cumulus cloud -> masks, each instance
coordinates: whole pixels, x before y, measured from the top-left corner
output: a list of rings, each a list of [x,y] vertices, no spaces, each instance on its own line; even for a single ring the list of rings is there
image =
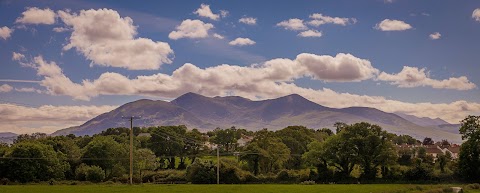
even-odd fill
[[[4,84],[0,86],[0,93],[5,93],[9,92],[13,90],[13,87],[7,84]]]
[[[220,15],[218,14],[214,14],[210,8],[210,5],[205,4],[201,4],[200,8],[199,8],[195,11],[192,13],[196,14],[201,17],[205,17],[214,20],[218,20],[220,19]],[[228,13],[229,12],[225,12],[221,15],[225,14],[225,17]]]
[[[73,82],[54,66],[55,62],[46,62],[40,57],[36,57],[37,74],[44,77],[40,84],[46,88],[48,94],[70,96],[78,100],[86,100],[101,95],[135,95],[174,98],[187,92],[194,92],[208,96],[215,96],[233,94],[255,100],[259,98],[263,99],[274,98],[294,93],[299,94],[319,104],[331,107],[340,108],[355,106],[373,107],[388,112],[400,112],[417,116],[435,118],[439,117],[452,123],[456,123],[467,115],[480,113],[480,104],[464,101],[456,101],[449,103],[411,103],[387,99],[380,96],[371,96],[346,93],[339,93],[327,88],[319,89],[304,88],[296,85],[293,81],[303,77],[309,77],[325,81],[334,81],[339,82],[364,80],[373,77],[377,70],[373,68],[368,60],[357,58],[353,55],[340,53],[335,56],[306,54],[300,54],[294,60],[283,58],[273,59],[263,63],[250,66],[240,66],[224,64],[203,69],[189,63],[184,64],[170,75],[161,73],[145,76],[139,76],[130,78],[120,74],[109,72],[101,74],[96,80],[84,80],[80,83]]]
[[[106,112],[113,110],[117,106],[58,106],[46,105],[38,107],[27,107],[14,104],[4,104],[0,104],[0,112],[2,115],[0,121],[6,123],[0,130],[0,132],[9,131],[14,131],[18,133],[29,133],[40,132],[51,133],[57,130],[73,126],[79,125],[92,118]]]
[[[306,30],[308,31],[304,31],[298,34],[298,36],[303,37],[320,37],[322,36],[322,32],[320,32],[316,30]]]
[[[81,10],[79,14],[66,11],[59,11],[58,14],[64,23],[73,30],[69,39],[69,43],[64,47],[64,51],[74,48],[81,53],[94,64],[104,66],[119,67],[134,70],[150,70],[159,69],[162,64],[169,64],[173,62],[170,56],[174,53],[168,43],[158,41],[156,42],[150,39],[144,38],[136,38],[137,31],[137,27],[133,25],[133,20],[129,17],[121,17],[117,11],[109,9],[101,9],[95,10],[92,9],[88,10]]]
[[[12,55],[12,60],[15,61],[21,61],[26,59],[25,55],[21,54],[22,53],[13,52]]]
[[[229,42],[229,45],[236,46],[243,46],[252,45],[256,44],[256,42],[248,38],[237,38],[234,40]]]
[[[404,22],[405,21],[395,20],[386,19],[380,22],[381,23],[376,24],[375,29],[377,29],[383,31],[402,31],[407,30],[412,28],[413,27],[409,24]]]
[[[309,16],[312,20],[308,22],[308,24],[313,26],[317,27],[324,24],[333,24],[345,26],[349,24],[355,23],[358,21],[354,18],[348,18],[334,17],[326,16],[322,14],[318,13],[316,13]]]
[[[282,27],[287,30],[299,31],[300,30],[306,30],[309,28],[304,24],[303,20],[296,18],[292,18],[294,19],[285,20],[281,22],[276,24],[276,26]]]
[[[213,25],[209,23],[205,23],[199,20],[192,20],[188,19],[183,21],[180,25],[176,27],[176,31],[172,31],[169,35],[169,38],[175,40],[183,38],[189,38],[193,39],[204,38],[208,37],[208,33],[210,29],[214,28],[214,26]]]
[[[334,57],[327,55],[319,55],[303,53],[297,56],[296,60],[303,66],[307,69],[307,73],[316,79],[320,80],[329,81],[347,82],[356,81],[360,81],[372,78],[377,74],[378,74],[378,70],[371,65],[370,61],[363,59],[358,58],[350,54],[346,54],[340,53]]]
[[[223,18],[227,17],[229,15],[229,11],[225,10],[220,10],[220,16]]]
[[[14,30],[9,28],[6,26],[2,27],[0,29],[0,38],[4,39],[5,40],[11,37],[11,33],[12,34]]]
[[[472,14],[472,18],[479,22],[480,22],[480,8],[478,8],[474,10]]]
[[[214,33],[213,36],[214,37],[218,39],[224,39],[224,36],[220,35],[221,34]]]
[[[469,90],[476,88],[476,85],[468,80],[468,78],[464,76],[458,77],[452,77],[448,79],[440,80],[431,79],[425,68],[420,69],[416,67],[405,66],[400,73],[394,74],[390,74],[383,72],[376,78],[379,80],[386,81],[391,83],[392,85],[396,85],[400,87],[415,87],[428,86],[433,88],[442,89]]]
[[[239,19],[239,22],[242,23],[249,25],[256,25],[257,19],[258,18],[248,17],[243,17]]]
[[[55,23],[55,19],[56,15],[54,11],[48,8],[44,9],[40,9],[36,7],[30,7],[25,11],[23,12],[21,17],[17,18],[15,22],[17,23],[28,24],[45,24],[50,25]]]
[[[438,32],[436,32],[429,35],[429,37],[430,39],[435,40],[440,39],[441,38],[441,34]]]
[[[71,30],[65,27],[56,27],[51,30],[53,31],[59,33]]]
[[[15,91],[20,92],[36,92],[40,93],[41,91],[36,89],[32,87],[23,87],[21,88],[15,88]]]
[[[277,82],[288,82],[301,77],[312,77],[316,79],[327,81],[358,81],[370,78],[377,70],[372,68],[369,61],[355,57],[349,54],[339,54],[334,57],[326,55],[300,54],[295,60],[285,59],[274,59],[259,65],[244,67],[224,64],[219,66],[201,69],[194,65],[188,63],[175,70],[171,76],[161,73],[149,76],[139,76],[133,79],[129,78],[117,73],[104,73],[98,78],[94,80],[84,80],[80,83],[75,83],[65,76],[59,66],[54,62],[45,61],[41,56],[34,57],[33,65],[36,70],[38,75],[44,77],[40,84],[46,88],[48,94],[55,95],[65,95],[70,96],[77,100],[88,100],[93,97],[101,95],[138,95],[171,97],[176,96],[187,91],[192,91],[196,92],[203,90],[212,95],[221,91],[237,88],[249,89],[257,87],[257,83],[264,82],[265,85],[274,84]],[[219,90],[215,91],[218,86]]]

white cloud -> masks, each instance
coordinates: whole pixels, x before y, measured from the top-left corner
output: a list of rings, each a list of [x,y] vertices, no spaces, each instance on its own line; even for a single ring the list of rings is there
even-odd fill
[[[0,93],[5,93],[9,92],[13,90],[13,87],[7,84],[4,84],[0,86]]]
[[[435,40],[440,39],[441,38],[441,34],[438,32],[436,32],[429,35],[429,37],[430,39]]]
[[[175,40],[183,38],[189,38],[193,39],[204,38],[208,37],[208,31],[214,27],[213,25],[209,23],[205,23],[199,20],[192,20],[188,19],[183,21],[180,25],[176,27],[176,31],[172,31],[169,35],[169,38]]]
[[[27,9],[27,10],[23,12],[21,17],[17,18],[15,22],[17,23],[28,24],[45,24],[50,25],[55,23],[55,19],[56,15],[54,11],[48,8],[44,9],[40,9],[36,7],[32,7]]]
[[[345,26],[349,24],[355,23],[358,21],[354,18],[348,18],[334,17],[326,16],[322,14],[318,13],[317,13],[310,15],[310,18],[314,20],[309,21],[308,24],[313,26],[317,27],[324,24],[333,24]]]
[[[256,44],[256,42],[248,38],[237,38],[234,40],[229,42],[229,45],[236,46],[243,46],[252,45]]]
[[[298,36],[303,37],[320,37],[322,36],[322,32],[320,32],[316,30],[306,30],[308,31],[304,31],[298,34]]]
[[[210,8],[210,5],[203,4],[202,3],[200,8],[199,8],[194,12],[192,13],[196,14],[201,17],[205,17],[214,20],[219,20],[220,16],[219,14],[214,14]]]
[[[6,26],[2,27],[0,29],[0,38],[3,38],[5,40],[11,37],[11,33],[12,34],[14,30],[9,28]]]
[[[21,54],[22,53],[13,52],[12,55],[12,60],[15,61],[21,61],[26,59],[25,55]]]
[[[388,112],[401,112],[423,117],[440,118],[455,123],[462,119],[468,114],[480,114],[480,104],[464,101],[456,101],[449,103],[411,103],[388,99],[380,96],[371,96],[346,93],[339,93],[327,88],[319,89],[302,88],[292,82],[296,79],[307,77],[327,81],[358,81],[372,78],[377,70],[373,68],[368,60],[357,58],[353,55],[341,53],[334,57],[326,55],[300,54],[295,60],[287,59],[273,59],[261,64],[249,66],[240,66],[224,64],[203,69],[189,63],[184,64],[170,75],[160,73],[146,76],[138,76],[133,79],[120,74],[110,72],[104,73],[94,80],[84,80],[80,83],[74,83],[68,78],[57,70],[47,70],[45,69],[57,69],[50,66],[56,63],[42,61],[40,57],[36,57],[37,74],[45,74],[40,84],[46,88],[48,94],[70,96],[78,100],[86,100],[101,95],[132,95],[151,96],[167,98],[174,98],[187,92],[194,92],[208,96],[226,95],[227,93],[245,97],[253,100],[273,98],[295,93],[303,96],[310,100],[329,107],[341,108],[355,106],[373,107]]]
[[[66,25],[72,28],[73,31],[69,39],[70,42],[64,47],[64,50],[75,48],[94,64],[104,66],[119,67],[134,70],[150,70],[159,69],[162,64],[170,64],[173,60],[169,57],[174,53],[168,43],[158,41],[156,42],[150,39],[144,38],[135,38],[137,31],[137,27],[133,25],[133,20],[128,17],[122,18],[117,11],[109,9],[101,9],[95,10],[91,9],[89,10],[83,10],[78,14],[65,11],[58,11],[59,16]]]
[[[314,78],[319,80],[330,81],[346,82],[367,80],[373,78],[377,73],[378,75],[378,70],[371,65],[370,61],[363,59],[358,58],[350,54],[346,54],[340,53],[334,57],[327,55],[319,55],[303,53],[297,56],[296,60],[303,66],[307,69],[307,74],[311,75]]]
[[[239,19],[239,22],[242,23],[249,25],[256,25],[257,19],[258,18],[248,17],[243,17]]]
[[[0,132],[11,131],[18,133],[29,133],[40,132],[51,133],[57,130],[82,124],[92,118],[106,112],[113,110],[117,106],[58,106],[46,105],[38,107],[28,107],[12,104],[0,104],[0,112],[2,112],[2,116],[0,117],[0,121],[7,123],[0,130]]]
[[[229,11],[225,10],[220,10],[220,14],[222,18],[224,18],[228,16],[229,15]]]
[[[442,89],[468,90],[476,88],[476,85],[468,80],[468,78],[464,76],[458,77],[452,77],[448,79],[440,80],[431,79],[428,73],[424,72],[427,70],[424,68],[420,69],[416,67],[405,66],[400,73],[394,74],[390,74],[383,72],[376,78],[379,80],[390,82],[393,85],[397,85],[400,87],[415,87],[428,86],[433,88]]]
[[[474,10],[472,14],[472,18],[479,22],[480,22],[480,8],[478,8]]]
[[[293,19],[286,20],[276,24],[278,26],[283,27],[287,30],[299,31],[300,30],[307,30],[308,28],[303,22],[303,20],[297,18],[293,18]]]
[[[15,88],[15,91],[20,92],[24,92],[31,93],[35,92],[40,94],[44,92],[38,89],[32,88],[34,87],[23,87],[21,88]]]
[[[55,29],[54,27],[52,31],[59,33],[71,30],[65,27],[55,27]]]
[[[383,31],[402,31],[407,30],[412,28],[413,27],[409,24],[404,22],[405,21],[395,20],[386,19],[380,22],[381,23],[376,24],[375,29],[377,29]]]
[[[224,39],[224,36],[220,35],[221,34],[214,33],[213,36],[214,37],[218,39]]]

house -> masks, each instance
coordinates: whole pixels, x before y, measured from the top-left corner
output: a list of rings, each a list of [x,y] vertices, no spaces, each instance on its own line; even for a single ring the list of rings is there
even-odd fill
[[[249,136],[244,135],[243,134],[241,138],[237,140],[238,147],[242,147],[246,146],[247,143],[253,140],[253,136]]]
[[[460,150],[460,146],[456,145],[448,147],[447,146],[446,150],[449,151],[452,156],[452,159],[458,159]]]
[[[426,153],[427,155],[431,155],[434,159],[434,161],[439,157],[437,156],[444,154],[444,151],[438,146],[427,146],[426,148],[425,146]]]

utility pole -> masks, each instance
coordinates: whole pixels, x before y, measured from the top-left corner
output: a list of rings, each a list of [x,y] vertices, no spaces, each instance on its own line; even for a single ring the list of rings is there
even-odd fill
[[[139,119],[140,117],[131,116],[129,117],[124,117],[122,116],[123,119],[129,119],[130,121],[130,185],[133,185],[133,120],[135,119]]]
[[[219,144],[217,144],[217,184],[219,184],[220,180],[220,166],[219,151]]]

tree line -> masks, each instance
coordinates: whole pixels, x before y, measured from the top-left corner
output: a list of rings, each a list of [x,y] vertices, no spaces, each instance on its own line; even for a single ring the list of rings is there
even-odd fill
[[[458,159],[454,159],[450,153],[440,154],[434,157],[421,145],[433,145],[434,141],[427,137],[422,142],[407,135],[396,135],[385,131],[379,126],[364,122],[352,124],[338,123],[334,124],[335,132],[327,128],[319,129],[312,129],[301,126],[291,126],[275,131],[264,129],[257,131],[250,131],[233,127],[205,132],[183,126],[165,126],[141,128],[134,128],[134,173],[136,182],[175,183],[179,182],[216,183],[216,150],[218,146],[221,155],[220,170],[222,183],[262,183],[314,181],[318,183],[343,183],[445,181],[452,182],[458,179],[466,181],[480,181],[480,116],[469,116],[461,121],[460,133],[465,141],[461,146]],[[19,135],[12,145],[0,144],[0,179],[3,184],[15,182],[22,183],[46,181],[70,180],[99,182],[106,181],[127,182],[129,165],[129,128],[109,128],[101,133],[91,136],[50,136],[40,133]],[[449,146],[448,140],[439,141],[441,146]],[[410,148],[399,148],[398,144],[408,144]]]

